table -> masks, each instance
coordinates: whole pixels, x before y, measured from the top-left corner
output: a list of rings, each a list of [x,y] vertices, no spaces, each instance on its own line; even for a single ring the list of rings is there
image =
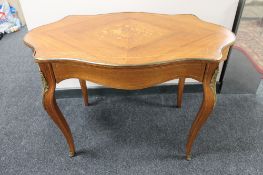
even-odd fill
[[[230,47],[235,42],[235,36],[232,32],[221,26],[203,21],[194,15],[171,15],[147,13],[137,13],[128,12],[124,13],[116,13],[96,15],[78,15],[68,16],[59,21],[33,29],[25,36],[24,41],[27,45],[33,49],[35,61],[39,65],[43,86],[43,106],[51,118],[59,128],[65,137],[69,147],[69,152],[70,156],[74,156],[75,152],[75,148],[72,135],[69,126],[65,119],[56,102],[54,95],[56,84],[66,79],[73,78],[79,79],[81,87],[85,105],[88,105],[88,96],[86,84],[86,80],[112,88],[128,90],[133,90],[147,88],[174,79],[179,79],[177,106],[181,107],[185,78],[192,78],[202,83],[203,87],[203,102],[189,132],[188,140],[186,146],[186,159],[190,161],[192,146],[201,128],[214,108],[216,100],[216,79],[218,71],[219,63],[227,59],[228,52]]]

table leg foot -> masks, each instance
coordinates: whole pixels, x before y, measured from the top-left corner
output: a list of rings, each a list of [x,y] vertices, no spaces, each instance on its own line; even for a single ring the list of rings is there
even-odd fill
[[[75,155],[75,152],[69,152],[69,156],[72,157],[76,156]]]
[[[189,161],[191,160],[191,155],[186,155],[186,160]]]

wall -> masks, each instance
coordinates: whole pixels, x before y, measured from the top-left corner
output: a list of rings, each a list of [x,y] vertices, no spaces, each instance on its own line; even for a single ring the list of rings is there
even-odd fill
[[[54,1],[50,0],[19,0],[22,7],[26,21],[28,29],[30,30],[41,25],[50,23],[60,19],[67,15],[74,14],[100,14],[104,13],[128,11],[139,12],[149,12],[171,14],[193,14],[197,15],[201,19],[221,25],[231,29],[233,24],[236,11],[239,0],[169,0],[58,0]],[[78,88],[79,86],[77,80],[72,79],[61,82],[58,86],[58,88]],[[93,87],[98,86],[95,84],[89,83],[88,86]],[[195,82],[192,80],[188,80],[188,82]],[[173,81],[169,83],[175,83],[178,81]]]

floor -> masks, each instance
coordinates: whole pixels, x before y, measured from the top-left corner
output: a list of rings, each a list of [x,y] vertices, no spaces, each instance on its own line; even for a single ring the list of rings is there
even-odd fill
[[[255,64],[258,70],[259,71],[263,73],[263,20],[263,1],[251,0],[251,2],[245,5],[242,17],[239,28],[237,37],[237,41],[235,45],[241,48],[248,54],[249,54],[252,60]]]
[[[263,25],[263,19],[262,22],[258,19],[247,19],[241,21],[237,37],[237,41],[234,46],[237,46],[243,50],[249,55],[251,59],[255,64],[255,65],[259,71],[263,73]]]
[[[228,61],[227,68],[225,72],[223,84],[221,91],[222,94],[253,94],[257,92],[259,84],[261,83],[263,76],[263,72],[261,75],[255,67],[255,65],[251,63],[250,59],[248,57],[243,51],[238,48],[234,47],[231,52],[231,54]]]
[[[243,16],[245,18],[257,18],[261,17],[262,19],[263,15],[263,1],[261,0],[246,0],[245,9],[244,7]]]
[[[202,94],[198,93],[189,93],[184,95],[183,107],[181,109],[175,108],[176,94],[167,94],[107,97],[107,96],[90,96],[91,107],[84,107],[81,99],[76,98],[70,99],[59,99],[58,103],[65,115],[70,125],[75,141],[77,152],[77,157],[69,158],[65,141],[61,134],[42,108],[41,99],[41,85],[37,67],[33,62],[31,50],[24,46],[22,40],[25,30],[5,36],[0,42],[0,103],[0,174],[7,175],[35,175],[54,174],[58,175],[87,174],[95,175],[100,174],[136,174],[141,175],[168,174],[202,174],[263,174],[263,168],[263,82],[257,95],[237,95],[225,94],[218,95],[218,101],[214,111],[201,132],[193,148],[193,161],[186,161],[184,157],[186,138],[189,129],[201,102]]]

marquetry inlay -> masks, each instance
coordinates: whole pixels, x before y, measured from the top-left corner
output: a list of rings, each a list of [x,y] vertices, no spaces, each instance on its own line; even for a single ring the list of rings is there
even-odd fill
[[[114,23],[95,30],[94,35],[99,38],[102,42],[107,42],[117,47],[120,47],[124,49],[130,49],[147,44],[152,44],[150,43],[155,42],[172,33],[173,32],[164,28],[152,25],[152,24],[131,19],[129,19],[122,21],[118,21]]]

